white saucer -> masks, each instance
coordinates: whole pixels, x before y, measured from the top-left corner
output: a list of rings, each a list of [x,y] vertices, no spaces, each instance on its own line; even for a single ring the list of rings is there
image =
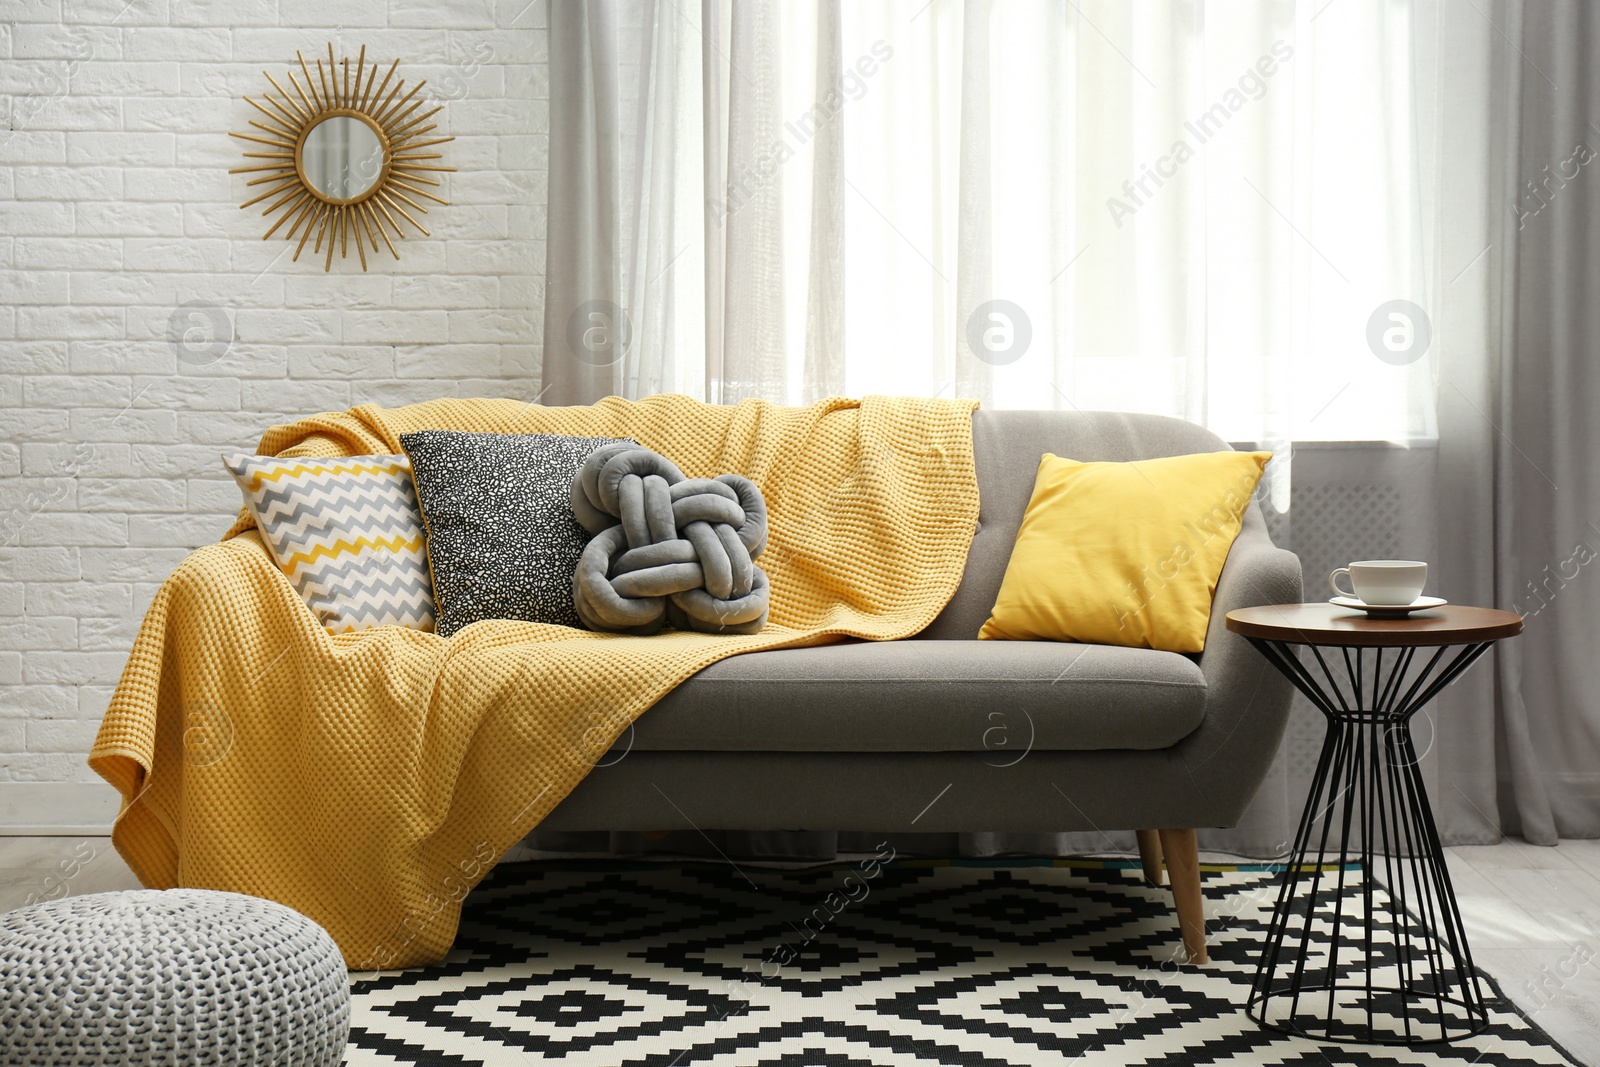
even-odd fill
[[[1373,618],[1404,618],[1414,611],[1428,609],[1446,605],[1448,601],[1443,598],[1423,595],[1409,605],[1369,605],[1356,598],[1344,596],[1330,597],[1329,603],[1340,607],[1363,611]]]

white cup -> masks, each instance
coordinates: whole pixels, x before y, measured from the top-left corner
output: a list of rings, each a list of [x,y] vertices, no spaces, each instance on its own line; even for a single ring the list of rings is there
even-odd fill
[[[1348,567],[1335,569],[1329,576],[1329,586],[1339,596],[1352,597],[1370,606],[1404,606],[1412,604],[1419,598],[1426,583],[1427,567],[1426,562],[1399,560],[1369,560],[1350,563]],[[1339,586],[1338,579],[1341,574],[1349,577],[1353,591],[1346,591]]]

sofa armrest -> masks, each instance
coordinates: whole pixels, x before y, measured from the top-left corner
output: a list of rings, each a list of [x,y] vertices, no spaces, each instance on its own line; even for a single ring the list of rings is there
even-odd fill
[[[1250,606],[1301,602],[1302,574],[1298,557],[1273,545],[1258,506],[1253,504],[1245,514],[1244,524],[1229,553],[1215,591],[1205,647],[1199,662],[1207,687],[1206,709],[1201,725],[1177,746],[1177,753],[1195,784],[1208,798],[1207,808],[1241,814],[1254,795],[1276,754],[1287,720],[1292,697],[1291,685],[1245,638],[1226,630],[1225,617],[1230,610]]]

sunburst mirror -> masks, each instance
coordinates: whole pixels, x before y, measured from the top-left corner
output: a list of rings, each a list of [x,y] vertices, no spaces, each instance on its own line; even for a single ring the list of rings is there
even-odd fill
[[[266,189],[240,206],[245,209],[269,199],[262,216],[282,212],[262,237],[267,240],[288,222],[285,240],[298,239],[293,259],[297,261],[309,239],[315,255],[325,251],[325,272],[330,270],[336,244],[343,259],[353,242],[364,271],[367,267],[364,240],[377,256],[380,238],[397,260],[399,256],[391,237],[405,238],[402,220],[424,235],[429,233],[406,208],[427,214],[419,199],[449,203],[423,186],[439,188],[440,182],[429,174],[455,170],[439,164],[443,154],[429,150],[454,139],[450,137],[427,138],[438,126],[428,122],[443,106],[418,114],[425,101],[417,96],[426,80],[404,92],[404,78],[389,87],[398,66],[397,58],[379,83],[377,63],[367,72],[363,45],[353,72],[346,55],[338,65],[330,42],[325,70],[321,58],[315,59],[316,78],[300,53],[296,52],[303,87],[292,68],[287,73],[294,97],[263,71],[277,97],[263,92],[264,104],[244,97],[267,121],[249,120],[258,132],[230,134],[271,151],[245,151],[247,160],[268,160],[233,169],[230,173],[263,173],[246,184]]]

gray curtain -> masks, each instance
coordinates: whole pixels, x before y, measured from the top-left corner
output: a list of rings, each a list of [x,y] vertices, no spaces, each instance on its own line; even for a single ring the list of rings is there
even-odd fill
[[[682,359],[699,371],[705,349],[698,276],[706,257],[701,245],[705,212],[699,166],[702,148],[700,29],[674,3],[651,0],[590,0],[550,5],[550,151],[541,399],[546,404],[588,404],[608,395],[644,396],[672,387]],[[709,135],[704,141],[713,155],[721,142]],[[673,285],[679,275],[694,278],[693,284]]]
[[[1485,11],[1507,37],[1492,57],[1494,93],[1502,102],[1486,134],[1498,158],[1485,186],[1501,210],[1486,259],[1485,300],[1500,312],[1483,344],[1444,349],[1440,370],[1441,562],[1467,600],[1525,612],[1524,634],[1497,647],[1493,665],[1458,685],[1440,706],[1441,806],[1447,840],[1491,840],[1501,831],[1549,845],[1561,837],[1600,837],[1600,564],[1600,368],[1596,340],[1600,317],[1594,286],[1600,270],[1600,130],[1593,124],[1595,99],[1600,99],[1600,10],[1584,0],[1500,4]]]
[[[549,51],[552,94],[560,87],[560,106],[551,105],[546,278],[543,348],[542,398],[546,404],[586,403],[613,392],[614,364],[603,321],[607,307],[621,307],[625,299],[620,272],[621,145],[620,141],[616,4],[598,2],[549,5],[550,37],[562,45]]]

